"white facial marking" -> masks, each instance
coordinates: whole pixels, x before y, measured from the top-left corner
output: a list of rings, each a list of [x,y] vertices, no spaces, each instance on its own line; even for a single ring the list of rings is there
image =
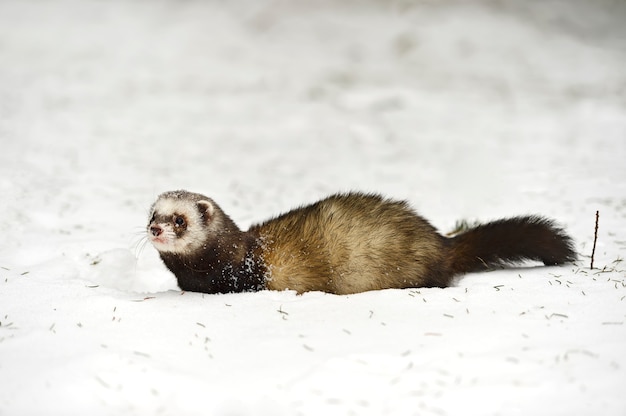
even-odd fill
[[[156,214],[157,220],[148,226],[148,238],[154,246],[159,252],[183,253],[190,253],[200,248],[205,242],[207,238],[207,228],[203,221],[202,215],[198,208],[198,202],[191,200],[168,198],[159,198],[154,205],[152,213]],[[176,225],[174,221],[175,215],[179,215],[184,217],[186,222],[186,231],[182,236],[178,237],[175,231]],[[162,231],[159,235],[155,236],[149,228],[153,226],[160,227]],[[214,206],[208,201],[201,201],[210,211],[210,216],[214,211]],[[167,218],[167,222],[162,220]],[[157,222],[160,220],[164,222]]]

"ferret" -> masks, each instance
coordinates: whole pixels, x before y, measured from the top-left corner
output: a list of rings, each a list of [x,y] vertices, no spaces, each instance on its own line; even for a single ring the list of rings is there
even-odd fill
[[[559,265],[576,260],[572,239],[551,220],[540,216],[523,216],[499,220],[475,226],[452,237],[443,236],[427,221],[410,208],[407,202],[387,199],[379,195],[354,192],[332,195],[313,204],[297,208],[242,231],[213,200],[201,194],[180,190],[162,193],[152,205],[147,230],[148,238],[156,249],[165,265],[176,276],[180,290],[209,293],[223,293],[266,290],[322,291],[341,295],[391,288],[448,287],[456,275],[491,269],[526,260],[538,260],[547,265]]]

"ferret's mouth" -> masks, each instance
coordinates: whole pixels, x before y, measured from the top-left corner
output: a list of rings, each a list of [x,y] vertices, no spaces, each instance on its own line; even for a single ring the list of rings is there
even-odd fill
[[[158,236],[154,236],[150,235],[149,238],[152,243],[152,244],[159,245],[167,245],[168,243],[168,239],[163,235]]]
[[[167,232],[165,228],[159,225],[155,224],[151,224],[148,228],[147,232],[149,241],[154,245],[157,250],[162,251],[166,250],[171,247],[172,242],[172,238],[171,233]]]
[[[156,250],[161,253],[175,253],[179,251],[176,244],[176,241],[170,237],[166,235],[154,236],[149,234],[148,238]]]
[[[180,254],[190,251],[189,239],[179,235],[174,230],[172,225],[168,223],[163,223],[151,222],[147,228],[146,232],[147,238],[159,253],[176,253]]]

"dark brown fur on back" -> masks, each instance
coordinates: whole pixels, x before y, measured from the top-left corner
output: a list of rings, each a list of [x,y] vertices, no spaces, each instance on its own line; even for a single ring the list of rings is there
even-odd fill
[[[549,220],[537,216],[517,217],[480,225],[452,238],[443,237],[428,222],[413,211],[406,202],[388,200],[378,195],[351,193],[334,195],[311,205],[296,209],[254,226],[242,233],[212,200],[216,210],[212,217],[203,218],[208,229],[212,221],[219,221],[218,231],[207,232],[202,248],[189,252],[159,253],[165,264],[177,277],[181,289],[211,293],[267,289],[278,290],[290,289],[298,292],[317,291],[345,294],[388,288],[448,286],[456,275],[528,259],[541,261],[548,265],[561,264],[576,259],[571,239]],[[196,200],[209,199],[199,194],[191,194]]]

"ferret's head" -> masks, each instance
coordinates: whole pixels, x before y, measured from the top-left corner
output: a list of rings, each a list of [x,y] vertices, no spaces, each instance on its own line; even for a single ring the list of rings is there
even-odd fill
[[[225,216],[218,206],[210,199],[200,194],[182,190],[168,192],[161,194],[152,206],[147,229],[148,238],[157,250],[162,253],[191,254],[200,249],[224,229]]]

